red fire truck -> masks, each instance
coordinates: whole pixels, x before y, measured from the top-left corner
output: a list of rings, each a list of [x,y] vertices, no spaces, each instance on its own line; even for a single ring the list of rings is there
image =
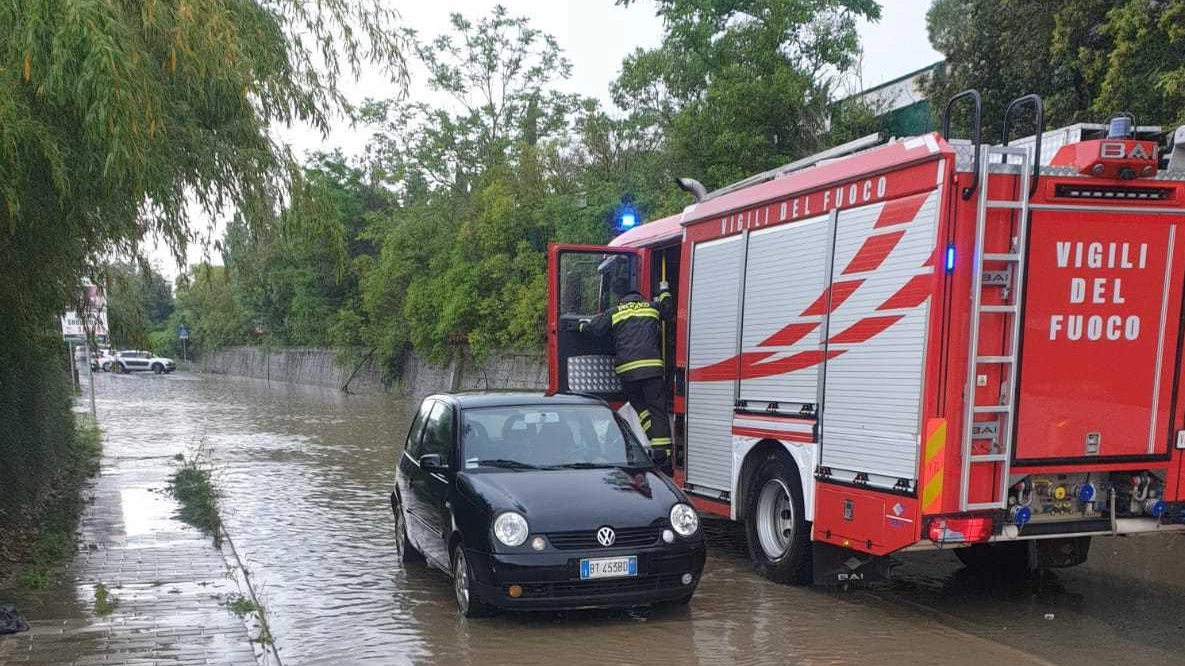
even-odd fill
[[[607,284],[624,275],[649,294],[664,277],[674,286],[677,310],[669,348],[676,480],[702,511],[745,523],[750,556],[761,573],[779,582],[853,582],[886,574],[886,555],[908,550],[950,548],[970,567],[1006,562],[1053,568],[1083,563],[1093,536],[1181,532],[1185,527],[1185,407],[1182,400],[1185,278],[1185,127],[1160,142],[1157,128],[1134,128],[1129,116],[1042,133],[1008,144],[1008,123],[1016,111],[1035,110],[1037,128],[1043,125],[1040,98],[1026,95],[1008,107],[1002,144],[980,142],[980,94],[968,90],[950,103],[970,102],[973,139],[959,141],[942,132],[881,143],[874,136],[709,193],[692,180],[679,182],[697,200],[679,215],[640,225],[604,247],[555,245],[549,251],[550,390],[597,394],[620,404],[623,399],[613,368],[611,341],[584,338],[576,323],[610,305]]]

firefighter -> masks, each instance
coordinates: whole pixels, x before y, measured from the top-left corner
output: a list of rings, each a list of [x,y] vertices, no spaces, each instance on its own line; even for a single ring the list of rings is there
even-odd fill
[[[660,283],[658,296],[649,302],[623,278],[618,278],[613,285],[613,292],[619,299],[618,304],[593,318],[580,323],[580,333],[592,337],[600,337],[612,332],[616,358],[615,370],[621,381],[626,398],[637,414],[653,449],[665,450],[669,456],[664,467],[669,474],[672,467],[670,423],[667,410],[667,394],[665,386],[665,365],[660,347],[661,341],[660,322],[672,320],[672,306],[669,286],[665,281]]]

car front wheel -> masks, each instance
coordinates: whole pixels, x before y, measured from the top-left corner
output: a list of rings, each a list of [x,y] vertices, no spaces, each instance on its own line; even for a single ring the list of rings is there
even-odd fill
[[[164,365],[157,363],[152,366],[153,373],[158,375],[164,373]]]
[[[773,581],[785,584],[806,585],[812,581],[812,565],[808,529],[804,514],[801,484],[797,471],[792,464],[776,453],[770,453],[753,475],[748,485],[745,527],[749,553],[755,568],[760,574]]]
[[[493,614],[493,608],[484,603],[474,594],[472,588],[473,578],[472,569],[462,546],[458,544],[454,549],[452,571],[455,597],[459,612],[466,618],[474,618],[487,616]]]

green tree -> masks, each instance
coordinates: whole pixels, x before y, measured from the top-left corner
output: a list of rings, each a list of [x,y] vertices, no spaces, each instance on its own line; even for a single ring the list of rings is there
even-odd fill
[[[369,159],[394,194],[390,209],[373,220],[371,235],[382,246],[376,261],[360,261],[367,341],[390,367],[409,346],[433,358],[444,358],[466,349],[480,356],[501,348],[538,348],[542,329],[546,243],[555,237],[555,219],[544,214],[554,190],[550,176],[560,142],[564,141],[577,100],[552,88],[555,80],[568,77],[571,67],[552,37],[530,27],[527,18],[513,17],[501,6],[477,22],[453,14],[449,34],[416,43],[415,53],[429,73],[429,87],[452,98],[455,111],[422,103],[376,103],[367,108],[365,118],[378,127]]]
[[[143,263],[112,263],[103,267],[103,279],[106,289],[109,336],[111,344],[117,348],[151,348],[150,334],[165,325],[175,308],[171,286],[163,276],[151,266]]]
[[[0,387],[21,387],[0,392],[0,420],[7,429],[24,433],[19,439],[0,438],[4,491],[18,503],[38,492],[48,462],[68,447],[72,419],[52,340],[57,316],[74,297],[84,276],[95,276],[106,256],[137,256],[145,236],[161,238],[179,258],[203,230],[189,212],[198,209],[202,220],[232,208],[269,207],[300,194],[299,174],[286,150],[270,138],[273,127],[304,121],[325,131],[332,116],[347,107],[339,85],[341,77],[373,63],[404,79],[400,40],[392,12],[377,0],[10,0],[0,3],[0,315]]]
[[[1154,2],[1134,0],[935,0],[927,16],[931,44],[947,58],[943,71],[925,85],[938,113],[947,99],[962,89],[977,88],[984,96],[984,132],[992,142],[999,138],[1006,104],[1023,94],[1036,93],[1045,99],[1047,128],[1082,122],[1102,122],[1115,111],[1132,111],[1142,124],[1171,125],[1185,120],[1185,0]],[[1030,120],[1020,117],[1015,135],[1032,132]],[[965,133],[967,120],[960,113],[955,123]]]
[[[854,65],[858,48],[857,19],[878,20],[881,7],[871,0],[656,0],[657,10],[665,29],[662,43],[657,49],[636,51],[626,59],[613,91],[616,104],[642,117],[644,124],[662,131],[670,164],[683,175],[691,175],[710,185],[721,185],[817,151],[825,138],[821,133],[836,80]],[[616,0],[619,5],[633,5],[636,0]]]
[[[178,279],[176,294],[176,322],[185,324],[190,327],[191,335],[189,342],[190,353],[194,355],[221,347],[247,343],[252,327],[236,301],[226,267],[207,263],[201,263],[191,267],[187,273]]]

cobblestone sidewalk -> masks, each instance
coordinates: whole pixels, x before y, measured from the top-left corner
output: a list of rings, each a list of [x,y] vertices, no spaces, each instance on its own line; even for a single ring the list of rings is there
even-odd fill
[[[257,656],[244,622],[228,610],[227,601],[240,591],[222,555],[205,535],[173,518],[178,506],[165,489],[175,464],[172,457],[181,447],[165,452],[162,435],[131,432],[103,424],[106,430],[101,475],[85,493],[94,497],[81,519],[79,551],[62,586],[36,597],[0,590],[0,598],[14,602],[29,621],[32,631],[0,638],[0,664],[127,664],[186,664],[255,666]],[[116,607],[102,618],[95,613],[95,586],[101,583],[107,587]]]

